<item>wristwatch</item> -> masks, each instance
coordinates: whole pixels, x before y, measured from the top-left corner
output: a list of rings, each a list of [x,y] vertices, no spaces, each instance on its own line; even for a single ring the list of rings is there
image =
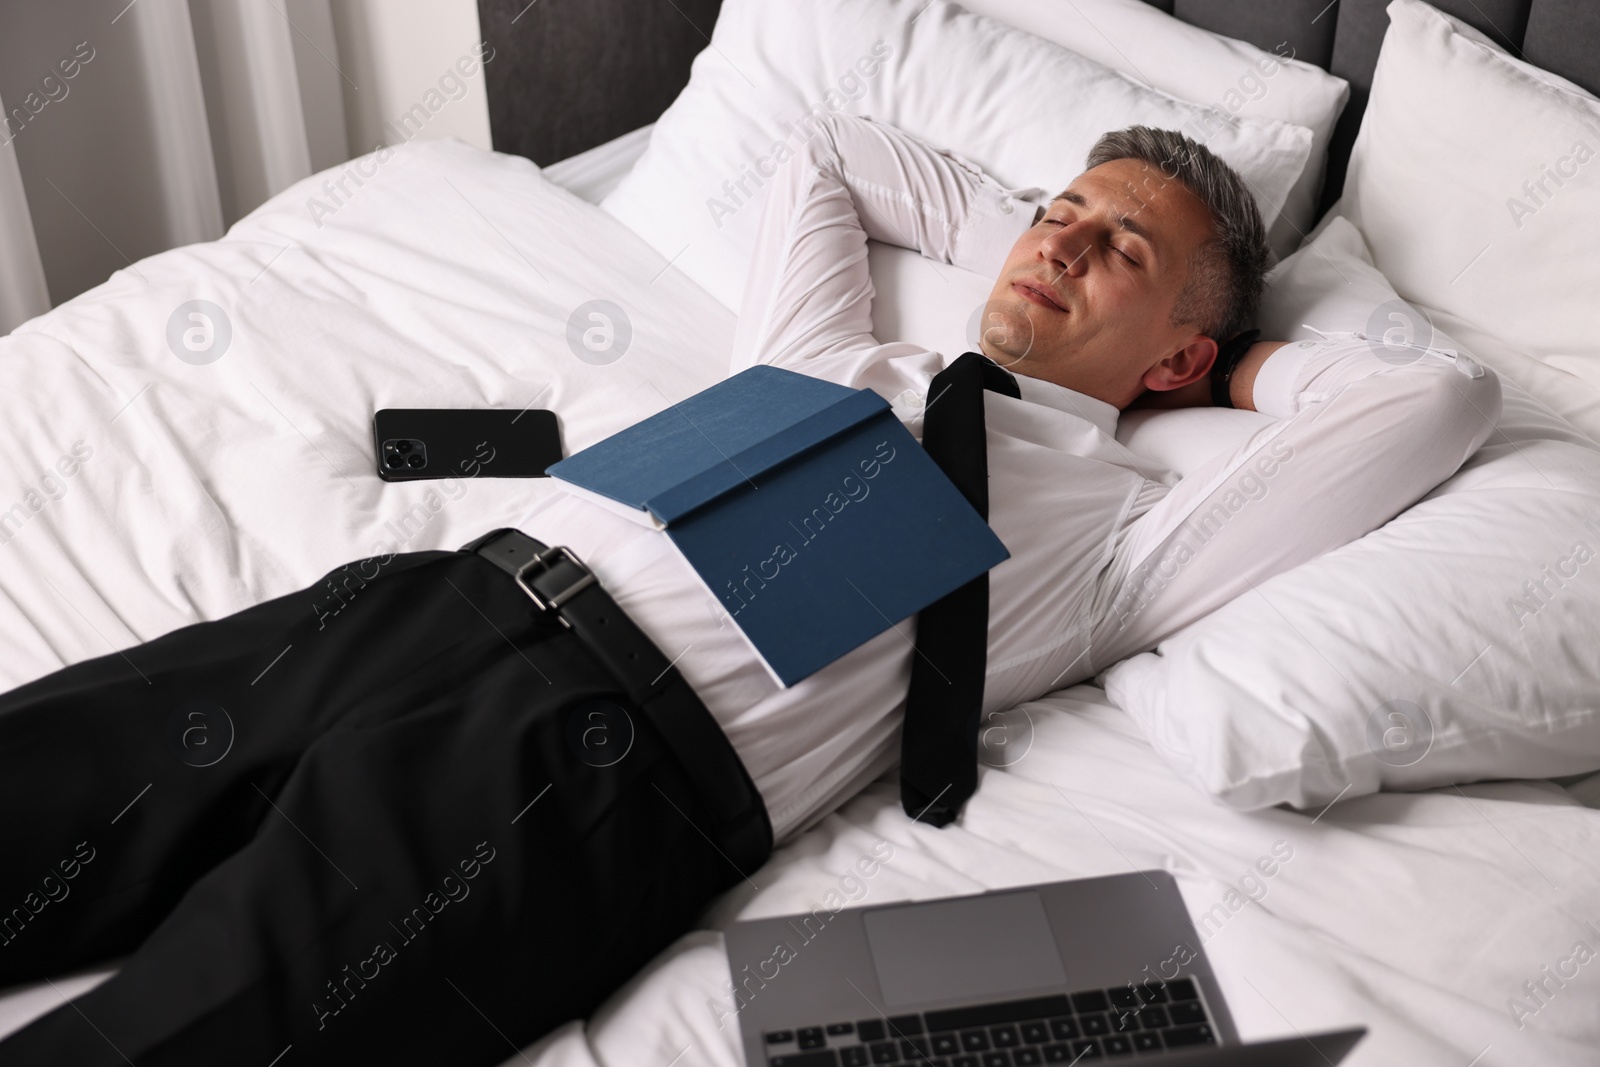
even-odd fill
[[[1231,400],[1230,385],[1233,372],[1244,355],[1260,336],[1260,329],[1252,329],[1239,334],[1220,347],[1210,373],[1212,405],[1218,407],[1231,408],[1235,406]]]

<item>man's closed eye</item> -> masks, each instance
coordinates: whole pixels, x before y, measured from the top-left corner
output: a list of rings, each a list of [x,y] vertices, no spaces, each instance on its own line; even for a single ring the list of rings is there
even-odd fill
[[[1119,255],[1131,265],[1137,267],[1140,265],[1138,261],[1122,249],[1113,245],[1110,247],[1112,251]],[[1058,219],[1046,217],[1041,220],[1042,223],[1051,224],[1058,226],[1065,226],[1065,221]]]

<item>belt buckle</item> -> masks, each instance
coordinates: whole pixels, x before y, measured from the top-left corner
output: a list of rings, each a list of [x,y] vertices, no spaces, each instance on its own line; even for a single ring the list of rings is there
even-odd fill
[[[534,554],[529,561],[518,567],[514,577],[517,582],[541,610],[556,611],[581,590],[596,583],[596,578],[586,565],[565,546],[552,546]],[[547,599],[538,592],[527,579],[529,572],[538,566],[548,570],[564,559],[582,572],[581,577],[556,594]],[[558,618],[562,625],[570,628],[570,623],[558,614]],[[553,562],[550,557],[558,557]]]

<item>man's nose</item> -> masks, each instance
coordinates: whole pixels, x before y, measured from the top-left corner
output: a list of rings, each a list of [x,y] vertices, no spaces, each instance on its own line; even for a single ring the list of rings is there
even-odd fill
[[[1040,252],[1051,263],[1054,270],[1060,274],[1072,277],[1082,276],[1088,269],[1094,235],[1095,225],[1091,220],[1084,219],[1071,222],[1058,228],[1043,241]]]

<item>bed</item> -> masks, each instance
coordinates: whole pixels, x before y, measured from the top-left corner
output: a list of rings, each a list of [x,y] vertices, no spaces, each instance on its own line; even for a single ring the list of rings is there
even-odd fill
[[[345,165],[362,179],[332,214],[307,210],[325,175],[294,185],[237,223],[223,239],[151,256],[0,340],[0,433],[12,462],[0,478],[0,687],[283,593],[347,560],[383,551],[452,547],[528,513],[553,487],[544,481],[382,484],[372,472],[369,412],[383,406],[542,407],[557,410],[569,454],[720,379],[737,319],[730,306],[603,207],[652,143],[653,125],[633,125],[542,169],[504,132],[528,117],[526,96],[490,81],[498,153],[446,141],[416,142]],[[1600,788],[1599,763],[1448,785],[1386,780],[1336,795],[1308,786],[1300,804],[1243,801],[1174,768],[1174,738],[1118,694],[1150,689],[1150,665],[1115,685],[1078,684],[1009,711],[963,819],[941,831],[904,818],[892,771],[786,845],[587,1021],[574,1021],[528,1049],[507,1049],[507,1065],[740,1064],[739,1037],[726,1011],[720,928],[737,919],[813,909],[832,890],[859,904],[933,897],[1036,882],[1160,867],[1174,874],[1245,1040],[1365,1024],[1370,1030],[1349,1064],[1592,1064],[1600,1038]],[[1331,134],[1320,226],[1295,241],[1343,240],[1337,202],[1386,26],[1382,5],[1345,3],[1323,36],[1314,5],[1178,4],[1175,13],[1269,48],[1292,29],[1304,54],[1352,82],[1351,102]],[[879,336],[959,334],[967,304],[950,313],[914,294],[938,283],[910,256],[873,248]],[[1498,372],[1548,396],[1555,363],[1534,360],[1492,331],[1436,308],[1433,319]],[[570,341],[576,314],[593,300],[608,300],[630,323],[628,348],[609,363],[584,359]],[[1507,30],[1502,45],[1533,51],[1542,33],[1549,67],[1582,62],[1549,26],[1539,4],[1483,4]],[[1165,413],[1147,413],[1118,425],[1119,441],[1173,470],[1193,460]],[[2,1035],[112,972],[106,967],[0,997]],[[1600,633],[1581,588],[1548,608],[1582,656]],[[517,5],[482,2],[485,34],[512,55],[545,5],[513,27]],[[1600,452],[1591,423],[1570,442]],[[1333,242],[1304,262],[1335,262]],[[858,859],[889,855],[866,877]],[[1562,417],[1582,421],[1586,393]]]

